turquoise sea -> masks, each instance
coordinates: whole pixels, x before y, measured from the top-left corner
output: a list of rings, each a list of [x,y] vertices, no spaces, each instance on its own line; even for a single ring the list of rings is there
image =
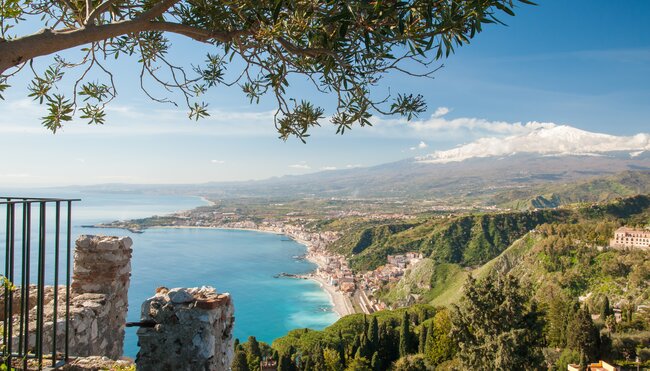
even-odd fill
[[[198,197],[162,196],[136,193],[76,192],[58,190],[54,191],[30,192],[30,195],[83,198],[73,206],[73,235],[94,234],[129,236],[133,239],[132,277],[129,292],[129,321],[139,321],[140,304],[160,286],[175,287],[214,286],[219,292],[230,292],[235,306],[235,322],[234,335],[243,341],[252,334],[262,341],[269,342],[293,329],[306,327],[320,329],[334,322],[338,317],[333,311],[328,295],[314,281],[272,277],[281,272],[303,274],[316,268],[314,264],[294,258],[305,253],[305,247],[281,235],[248,231],[208,229],[150,229],[139,235],[120,229],[83,228],[80,226],[94,223],[164,214],[203,205],[203,201]],[[129,328],[126,335],[125,356],[135,357],[138,349],[135,329]],[[4,206],[0,211],[0,235],[4,235]],[[4,262],[4,250],[1,257]]]

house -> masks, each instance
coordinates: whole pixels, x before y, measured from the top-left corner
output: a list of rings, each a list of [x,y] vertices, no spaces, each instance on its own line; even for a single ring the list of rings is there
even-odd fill
[[[590,364],[586,367],[586,371],[619,371],[620,369],[619,367],[611,365],[606,362],[601,360],[597,363],[594,363]],[[567,366],[567,370],[570,371],[580,371],[580,366],[578,365],[572,364],[568,364]]]
[[[646,229],[636,229],[625,227],[621,227],[615,231],[614,236],[610,241],[610,246],[614,248],[624,249],[635,248],[635,249],[650,250],[650,230]]]
[[[263,371],[276,371],[277,369],[277,363],[275,360],[271,359],[265,359],[260,362],[260,370]]]

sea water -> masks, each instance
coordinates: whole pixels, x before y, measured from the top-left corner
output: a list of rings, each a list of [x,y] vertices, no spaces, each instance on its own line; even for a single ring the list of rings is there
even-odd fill
[[[103,222],[165,214],[206,204],[198,197],[148,195],[143,193],[78,192],[57,190],[37,192],[36,196],[49,196],[82,198],[73,207],[73,238],[81,234],[100,234],[132,237],[133,241],[132,276],[129,291],[129,304],[128,321],[140,321],[140,304],[154,293],[156,288],[162,286],[170,288],[179,287],[212,286],[219,292],[231,293],[235,308],[234,336],[244,341],[251,335],[268,343],[296,328],[322,329],[339,318],[333,311],[328,295],[313,281],[288,278],[273,278],[281,272],[297,274],[307,273],[315,269],[315,264],[296,258],[305,253],[306,247],[282,235],[241,230],[154,228],[138,234],[119,229],[85,228],[81,226]],[[136,329],[128,328],[126,334],[124,355],[134,357],[138,351]],[[0,211],[0,234],[4,242],[4,206]],[[47,230],[51,240],[53,231]],[[48,207],[49,221],[52,213]],[[0,254],[4,262],[4,250]]]

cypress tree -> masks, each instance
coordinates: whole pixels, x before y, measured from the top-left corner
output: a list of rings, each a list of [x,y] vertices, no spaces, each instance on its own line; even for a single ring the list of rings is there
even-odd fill
[[[368,339],[371,345],[372,349],[373,352],[379,349],[379,330],[378,321],[376,317],[377,316],[373,316],[368,330]]]
[[[373,370],[374,371],[381,371],[383,370],[381,357],[380,357],[378,352],[374,352],[374,353],[371,360],[371,366]]]
[[[278,363],[278,371],[296,371],[295,367],[292,361],[290,353],[285,353],[280,356],[280,359]]]
[[[613,314],[613,312],[611,309],[609,300],[607,296],[605,296],[603,302],[601,306],[600,317],[601,320],[605,321],[606,317],[607,317]]]
[[[342,333],[339,329],[338,336],[338,340],[337,349],[339,356],[339,361],[343,369],[344,368],[346,367],[345,344],[344,341],[342,334]]]
[[[231,365],[231,370],[234,371],[249,371],[246,354],[243,350],[240,350],[236,351],[235,356]]]
[[[354,358],[360,346],[360,339],[358,334],[356,335],[355,335],[351,349],[350,348],[349,358]]]
[[[597,355],[599,347],[599,331],[595,326],[588,311],[583,307],[576,312],[575,316],[571,322],[569,328],[572,330],[568,333],[567,342],[567,347],[583,354],[589,360],[594,360]]]
[[[399,355],[399,356],[403,357],[411,353],[412,349],[411,342],[412,335],[410,329],[410,323],[408,311],[404,311],[404,313],[400,329]]]
[[[251,356],[256,357],[260,359],[262,358],[262,354],[259,343],[254,336],[249,336],[248,339],[248,346]]]
[[[422,325],[420,330],[418,348],[418,353],[423,353],[425,352],[425,348],[427,336],[427,327],[423,325]]]
[[[254,336],[249,336],[247,343],[247,357],[249,368],[252,371],[259,370],[260,366],[259,365],[262,358],[262,354],[259,343]]]

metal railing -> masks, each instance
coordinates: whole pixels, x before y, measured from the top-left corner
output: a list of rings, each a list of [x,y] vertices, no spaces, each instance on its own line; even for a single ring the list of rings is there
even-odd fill
[[[58,368],[65,364],[69,357],[69,329],[72,233],[71,228],[72,203],[80,199],[31,198],[27,197],[0,197],[0,211],[6,207],[5,246],[5,267],[2,279],[4,288],[0,288],[3,301],[2,343],[0,347],[1,360],[6,366],[27,369]],[[60,304],[65,306],[65,324],[62,335],[58,329]],[[46,283],[52,286],[52,299],[46,304]],[[65,296],[60,298],[59,289],[60,282],[65,282]],[[49,326],[45,326],[46,316],[46,305],[53,307],[47,319]],[[46,337],[52,341],[44,345]],[[62,339],[57,345],[57,336]],[[62,257],[64,269],[60,265]],[[45,355],[44,349],[50,350]]]

